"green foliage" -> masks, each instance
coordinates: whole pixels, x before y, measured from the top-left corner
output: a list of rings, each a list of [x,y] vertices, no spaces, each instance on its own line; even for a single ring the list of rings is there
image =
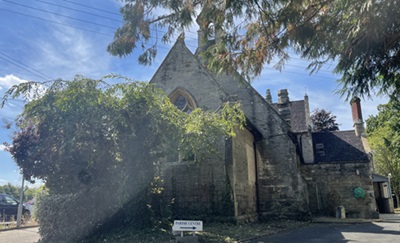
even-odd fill
[[[334,131],[339,130],[339,125],[336,121],[336,116],[332,116],[331,112],[321,109],[321,110],[317,108],[313,113],[311,116],[311,120],[313,125],[313,130],[314,132],[327,131]]]
[[[58,80],[53,83],[41,84],[45,88],[38,97],[26,105],[18,123],[21,130],[14,134],[13,143],[8,148],[27,180],[42,179],[48,189],[48,196],[42,196],[37,214],[44,242],[74,241],[103,228],[110,222],[115,222],[131,225],[135,222],[147,222],[140,226],[157,226],[166,223],[159,219],[165,219],[167,210],[160,208],[162,191],[159,179],[159,165],[163,157],[176,150],[192,154],[199,159],[214,151],[211,145],[217,138],[234,136],[234,128],[242,125],[244,117],[237,104],[225,104],[219,113],[195,110],[190,114],[179,111],[169,100],[164,93],[148,83],[128,82],[111,85],[102,80],[93,80],[78,76],[74,80],[69,82]],[[7,95],[14,97],[28,91],[25,85],[20,87],[15,85]],[[113,74],[105,78],[122,78]]]
[[[37,188],[33,188],[25,187],[24,192],[24,199],[23,201],[25,202],[30,200],[34,198],[36,195],[38,189]]]
[[[4,193],[10,195],[16,199],[19,200],[20,196],[20,187],[13,185],[10,183],[9,183],[2,186],[0,186],[0,193]],[[25,202],[31,200],[35,196],[37,188],[30,188],[27,186],[25,186],[24,189],[24,196],[23,201]]]
[[[378,106],[379,115],[371,116],[367,119],[367,134],[370,145],[373,150],[375,167],[377,172],[386,176],[390,173],[392,174],[392,187],[394,188],[394,192],[398,195],[400,194],[400,115],[400,102],[397,100],[392,100],[387,104]]]
[[[0,187],[0,193],[4,193],[9,195],[15,198],[15,199],[19,199],[20,192],[20,187],[15,186],[10,183],[8,183]]]
[[[198,24],[205,30],[204,37],[211,35],[207,27],[212,21],[216,29],[225,30],[221,37],[222,42],[211,45],[203,54],[210,68],[214,71],[238,71],[249,80],[260,74],[265,63],[269,63],[276,58],[280,60],[276,66],[279,70],[288,58],[288,47],[294,50],[303,57],[312,60],[309,67],[312,73],[317,71],[323,64],[333,60],[338,62],[335,70],[343,76],[340,80],[342,88],[339,92],[347,97],[369,95],[377,88],[381,93],[399,95],[400,87],[400,75],[398,71],[400,66],[400,44],[399,39],[400,27],[398,2],[394,0],[304,0],[290,1],[284,0],[262,1],[245,1],[241,0],[221,1],[200,0],[196,1],[180,1],[172,0],[166,1],[122,0],[125,4],[121,9],[124,21],[123,26],[116,30],[114,40],[107,48],[110,53],[121,57],[130,54],[136,46],[141,46],[143,53],[139,58],[139,63],[150,64],[155,57],[157,42],[151,42],[151,37],[163,31],[162,42],[169,42],[172,36],[189,28],[202,10]],[[154,9],[162,10],[160,15],[154,15]]]

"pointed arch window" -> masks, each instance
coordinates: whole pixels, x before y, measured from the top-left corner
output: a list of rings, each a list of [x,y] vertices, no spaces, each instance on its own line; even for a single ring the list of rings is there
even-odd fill
[[[216,36],[215,31],[215,26],[213,22],[210,22],[207,26],[207,39],[210,41],[215,41]]]
[[[169,95],[170,101],[180,110],[189,114],[190,113],[197,107],[195,101],[191,95],[185,90],[181,88],[178,88]]]

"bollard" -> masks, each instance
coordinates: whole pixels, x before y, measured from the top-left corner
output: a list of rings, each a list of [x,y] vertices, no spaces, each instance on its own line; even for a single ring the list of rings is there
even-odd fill
[[[345,213],[345,209],[344,206],[338,206],[336,209],[336,218],[341,219],[345,219],[346,217]]]

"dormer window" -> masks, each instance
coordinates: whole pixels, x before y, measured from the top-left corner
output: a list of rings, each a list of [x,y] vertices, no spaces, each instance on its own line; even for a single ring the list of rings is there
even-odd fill
[[[318,154],[320,156],[325,156],[324,145],[323,143],[316,143],[315,146],[316,152],[315,150],[316,154]]]

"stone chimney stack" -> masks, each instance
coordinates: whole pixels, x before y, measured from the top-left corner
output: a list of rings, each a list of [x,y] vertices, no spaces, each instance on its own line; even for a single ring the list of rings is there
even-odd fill
[[[266,92],[266,101],[270,104],[272,104],[272,98],[271,94],[270,89],[267,89]]]
[[[355,131],[356,136],[359,137],[365,132],[364,124],[362,116],[361,106],[360,104],[360,100],[358,97],[354,97],[350,102],[352,113],[353,122],[353,126]]]
[[[289,126],[291,123],[291,117],[290,102],[287,89],[283,89],[278,91],[278,110],[283,119],[288,122]]]

